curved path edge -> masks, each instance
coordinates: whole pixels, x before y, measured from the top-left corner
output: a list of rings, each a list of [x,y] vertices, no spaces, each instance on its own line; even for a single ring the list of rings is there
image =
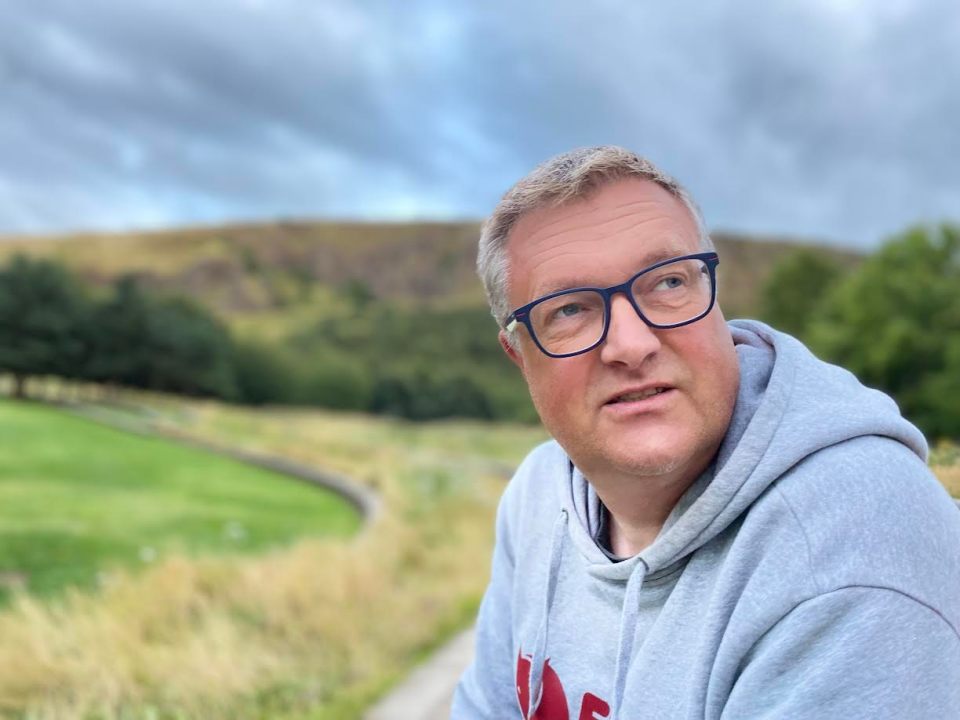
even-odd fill
[[[159,438],[218,455],[288,476],[328,490],[340,496],[358,512],[364,525],[368,526],[380,514],[381,500],[373,490],[358,484],[347,477],[324,469],[320,469],[271,454],[252,452],[197,438],[168,428],[160,427],[148,420],[141,421],[128,417],[120,418],[98,405],[61,403],[57,406],[83,418],[113,429],[146,437]]]

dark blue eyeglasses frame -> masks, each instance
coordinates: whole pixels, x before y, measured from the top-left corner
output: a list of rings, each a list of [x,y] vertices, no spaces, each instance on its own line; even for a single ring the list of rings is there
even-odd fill
[[[624,294],[637,314],[649,327],[657,329],[670,329],[692,324],[709,314],[715,304],[716,296],[716,268],[719,263],[719,258],[716,252],[707,252],[675,257],[659,262],[640,271],[623,283],[604,288],[592,287],[580,287],[558,291],[536,299],[514,310],[506,319],[503,327],[508,332],[512,332],[519,323],[525,324],[529,334],[541,352],[552,358],[565,358],[580,355],[591,351],[603,343],[608,333],[612,311],[611,306],[612,297],[619,292]],[[709,271],[711,283],[711,299],[705,311],[693,318],[679,323],[663,325],[654,323],[644,315],[632,294],[631,287],[639,277],[662,266],[688,259],[702,260]],[[533,329],[530,318],[530,312],[536,305],[559,296],[583,291],[592,291],[600,294],[604,301],[604,327],[598,340],[587,348],[571,353],[559,354],[553,353],[544,348]]]

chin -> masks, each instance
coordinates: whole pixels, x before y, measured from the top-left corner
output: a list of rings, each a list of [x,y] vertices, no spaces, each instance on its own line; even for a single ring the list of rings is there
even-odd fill
[[[624,458],[611,459],[615,465],[619,467],[622,472],[637,476],[661,476],[673,473],[685,465],[688,458],[665,454],[649,454],[640,456],[634,455]]]
[[[659,476],[671,474],[681,470],[690,464],[697,453],[693,447],[678,445],[675,438],[670,442],[658,442],[649,436],[626,443],[621,442],[617,448],[607,448],[604,460],[612,466],[616,467],[622,472],[639,476]]]

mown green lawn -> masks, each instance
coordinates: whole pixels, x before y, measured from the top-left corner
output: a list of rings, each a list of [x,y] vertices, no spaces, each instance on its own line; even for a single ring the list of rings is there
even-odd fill
[[[333,494],[286,477],[169,442],[126,434],[39,404],[0,400],[0,603],[6,601],[16,586],[41,595],[51,595],[68,586],[92,587],[113,567],[143,567],[171,552],[199,553],[250,552],[285,544],[305,535],[348,535],[358,528],[359,519],[352,507]]]

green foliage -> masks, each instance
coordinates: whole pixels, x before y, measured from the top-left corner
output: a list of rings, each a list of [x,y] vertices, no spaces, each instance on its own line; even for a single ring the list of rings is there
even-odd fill
[[[478,381],[466,374],[447,373],[433,374],[425,367],[419,367],[405,372],[390,372],[379,377],[374,387],[371,409],[377,412],[420,420],[457,416],[490,419],[494,417],[492,408],[485,391]]]
[[[237,396],[231,341],[227,330],[204,309],[187,299],[158,297],[145,293],[132,277],[119,278],[109,296],[97,302],[90,299],[70,273],[59,264],[17,256],[0,273],[0,370],[14,375],[17,395],[22,395],[26,378],[33,375],[52,375],[196,395],[212,395],[227,399]]]
[[[904,414],[919,425],[928,435],[960,437],[960,228],[946,224],[938,227],[916,227],[892,239],[831,295],[810,329],[810,344],[825,357],[850,369],[866,384],[888,391],[896,398]]]
[[[254,404],[298,404],[389,414],[416,420],[452,417],[532,421],[536,419],[521,376],[504,356],[496,340],[496,327],[484,308],[440,310],[399,306],[378,300],[365,282],[351,279],[344,287],[345,307],[329,310],[315,325],[286,344],[243,341],[235,344],[225,327],[201,307],[184,298],[158,296],[145,290],[134,277],[120,277],[102,299],[92,303],[65,269],[50,263],[17,259],[0,277],[0,368],[23,379],[30,375],[47,374],[91,380],[108,384],[220,398]]]
[[[152,360],[147,388],[193,395],[209,395],[231,400],[236,394],[231,343],[227,330],[202,308],[186,298],[170,298],[156,300],[149,318],[146,352]]]
[[[0,273],[0,370],[13,374],[16,380],[17,394],[22,396],[24,380],[30,375],[60,375],[66,377],[77,377],[77,371],[84,361],[87,351],[84,335],[90,305],[72,276],[58,264],[17,256]]]
[[[485,308],[441,310],[423,308],[405,309],[371,301],[363,313],[355,305],[348,315],[327,317],[293,340],[299,356],[318,358],[322,364],[334,354],[373,380],[367,404],[355,408],[419,420],[452,417],[468,417],[532,421],[536,418],[521,376],[505,357],[496,340],[496,326]]]
[[[141,290],[134,277],[122,277],[114,285],[112,294],[93,308],[88,338],[92,348],[85,372],[87,378],[94,381],[145,388],[149,380],[151,359],[149,353],[149,319],[151,310],[149,299]]]
[[[331,351],[314,357],[300,360],[300,382],[297,396],[298,402],[334,409],[371,411],[371,400],[373,393],[373,379],[362,363],[341,353]]]
[[[806,337],[811,322],[817,315],[828,294],[836,285],[843,275],[842,267],[822,251],[809,248],[796,249],[777,263],[764,285],[761,294],[762,309],[761,318],[778,329],[802,339]]]
[[[297,371],[293,362],[283,353],[274,348],[262,343],[250,341],[239,341],[234,344],[233,360],[237,394],[237,398],[242,402],[254,405],[261,405],[271,403],[288,403],[295,402],[298,393],[296,383]]]
[[[230,338],[226,329],[205,310],[187,299],[160,297],[146,294],[132,277],[123,277],[115,283],[112,294],[93,309],[89,335],[90,351],[85,373],[88,379],[115,384],[195,395],[210,395],[228,399],[237,395]]]

